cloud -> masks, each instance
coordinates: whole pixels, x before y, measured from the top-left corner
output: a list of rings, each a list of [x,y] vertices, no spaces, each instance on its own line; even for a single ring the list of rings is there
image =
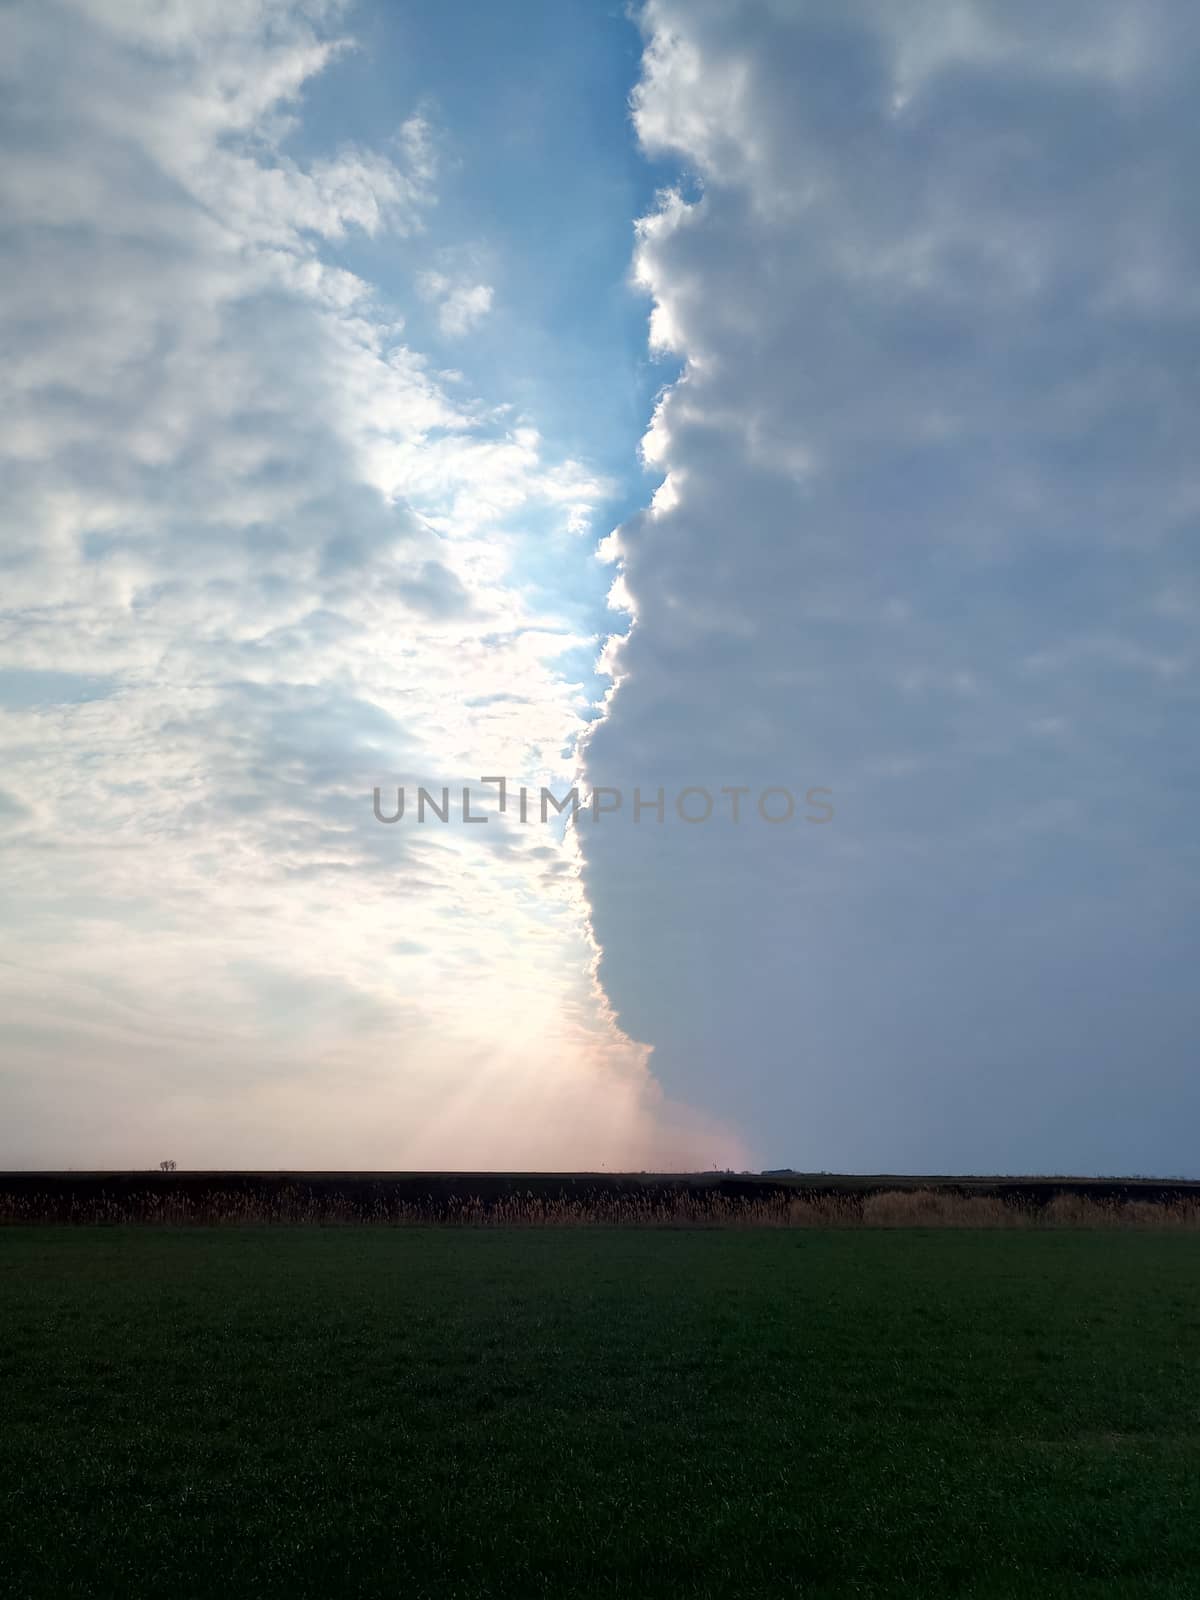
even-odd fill
[[[529,601],[510,573],[527,525],[586,514],[605,489],[581,464],[547,458],[537,430],[474,398],[455,398],[404,337],[400,312],[325,251],[326,244],[384,232],[420,243],[436,196],[435,139],[419,115],[403,119],[388,156],[349,145],[301,159],[305,85],[345,54],[337,5],[219,0],[200,6],[59,1],[2,12],[4,275],[0,512],[6,532],[0,636],[6,892],[0,914],[0,1050],[5,1062],[0,1165],[146,1163],[164,1151],[188,1165],[557,1165],[694,1160],[733,1146],[668,1105],[599,994],[576,871],[545,881],[544,832],[387,829],[372,818],[371,789],[388,781],[459,785],[494,770],[562,776],[581,696],[560,665],[574,631]],[[473,708],[472,697],[495,685],[520,687],[510,700]]]
[[[764,1159],[817,1168],[1182,1170],[1195,1160],[1180,1132],[1198,1110],[1187,1042],[1195,1028],[1185,954],[1197,938],[1194,740],[1196,645],[1190,609],[1162,599],[1184,593],[1196,512],[1195,259],[1198,217],[1186,155],[1198,40],[1173,6],[918,5],[650,0],[641,14],[647,49],[632,110],[645,153],[680,172],[638,228],[634,278],[651,299],[650,343],[683,363],[659,402],[643,448],[659,490],[617,534],[621,600],[637,619],[603,654],[617,687],[586,746],[591,783],[830,786],[837,816],[829,828],[637,828],[619,818],[581,838],[602,980],[625,1030],[652,1045],[664,1085],[739,1123]]]
[[[493,299],[493,288],[486,284],[455,283],[442,272],[431,271],[420,275],[419,284],[422,295],[437,306],[438,323],[443,333],[452,338],[463,337],[481,322],[491,311]]]

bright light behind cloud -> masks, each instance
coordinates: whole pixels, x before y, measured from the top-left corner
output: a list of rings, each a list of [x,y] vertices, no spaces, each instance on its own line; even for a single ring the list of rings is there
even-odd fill
[[[0,616],[0,818],[5,858],[0,954],[4,1114],[0,1164],[145,1164],[167,1153],[186,1165],[543,1166],[710,1164],[735,1147],[660,1099],[640,1048],[618,1031],[593,980],[594,955],[572,854],[548,828],[381,827],[370,811],[374,784],[475,782],[484,772],[565,781],[586,698],[562,662],[588,640],[524,594],[508,574],[529,527],[584,525],[606,486],[573,461],[547,459],[534,426],[444,380],[406,343],[400,311],[325,252],[353,235],[410,240],[414,292],[431,292],[419,242],[436,205],[438,131],[404,110],[386,152],[344,145],[308,162],[289,156],[307,84],[344,54],[335,7],[235,0],[198,6],[79,0],[3,11],[5,276],[3,282],[3,612]],[[490,309],[490,288],[438,281],[444,331],[462,336]]]

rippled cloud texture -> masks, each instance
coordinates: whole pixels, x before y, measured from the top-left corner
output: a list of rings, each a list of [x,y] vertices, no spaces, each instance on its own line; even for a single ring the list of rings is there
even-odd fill
[[[646,154],[679,163],[681,178],[640,225],[635,276],[653,301],[652,341],[685,364],[645,436],[645,459],[662,483],[652,505],[607,543],[634,627],[609,653],[618,688],[587,752],[591,780],[624,785],[651,771],[673,782],[828,784],[837,816],[828,828],[614,828],[584,840],[603,981],[626,1029],[654,1046],[656,1072],[743,1126],[766,1159],[814,1168],[1195,1171],[1197,874],[1197,403],[1200,217],[1193,176],[1199,27],[1179,4],[841,0],[648,0],[634,122]]]
[[[307,0],[52,0],[0,7],[0,872],[0,1165],[702,1166],[1195,1172],[1198,905],[1196,688],[1200,226],[1193,171],[1200,26],[1177,0],[912,0],[649,0],[629,21],[555,8],[551,72],[534,29],[497,86],[477,59],[475,89],[432,12]],[[626,798],[596,825],[376,823],[372,788],[477,785],[485,773],[565,790],[581,774]],[[745,821],[632,820],[631,795],[746,788]],[[404,51],[420,39],[487,162],[488,226],[472,227],[469,137],[446,123]],[[764,823],[753,799],[767,787],[832,790],[833,821]],[[538,156],[573,149],[588,172],[586,219]],[[635,305],[646,310],[659,404],[621,340]],[[575,37],[612,56],[569,96]],[[606,265],[614,229],[631,241],[630,283]],[[447,10],[449,33],[497,18],[467,2]],[[389,88],[388,50],[406,62],[405,97]]]
[[[680,1164],[724,1158],[737,1144],[661,1098],[643,1049],[617,1030],[593,978],[594,955],[572,852],[545,829],[384,829],[371,818],[370,791],[380,780],[447,783],[509,770],[547,781],[570,773],[566,749],[589,703],[562,660],[588,642],[509,579],[526,527],[584,527],[606,487],[576,461],[547,458],[536,428],[495,398],[478,400],[407,345],[400,310],[336,260],[336,245],[355,236],[407,242],[413,303],[433,298],[448,332],[461,337],[492,309],[489,285],[448,281],[427,232],[436,207],[440,134],[417,107],[400,108],[387,149],[339,146],[310,161],[291,156],[307,86],[352,48],[339,7],[247,0],[178,4],[62,0],[3,9],[3,530],[0,638],[0,823],[5,891],[0,913],[0,1164],[356,1166]]]

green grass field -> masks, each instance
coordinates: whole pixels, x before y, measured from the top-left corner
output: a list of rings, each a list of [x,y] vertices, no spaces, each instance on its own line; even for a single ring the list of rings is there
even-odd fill
[[[360,1228],[205,1229],[0,1229],[0,1595],[24,1597],[416,1597],[827,1596],[1157,1597],[1200,1596],[1200,1240],[1193,1235],[1115,1232],[545,1230]]]

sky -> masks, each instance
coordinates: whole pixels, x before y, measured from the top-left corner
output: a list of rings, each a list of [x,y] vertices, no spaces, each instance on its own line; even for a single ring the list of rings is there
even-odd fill
[[[295,0],[7,0],[0,27],[0,1167],[627,1168],[795,1167],[810,1170],[1198,1175],[1197,520],[1200,211],[1193,186],[1200,23],[1178,0],[912,0],[556,0],[428,6]],[[585,803],[541,818],[540,789]],[[420,786],[450,809],[418,815]]]

